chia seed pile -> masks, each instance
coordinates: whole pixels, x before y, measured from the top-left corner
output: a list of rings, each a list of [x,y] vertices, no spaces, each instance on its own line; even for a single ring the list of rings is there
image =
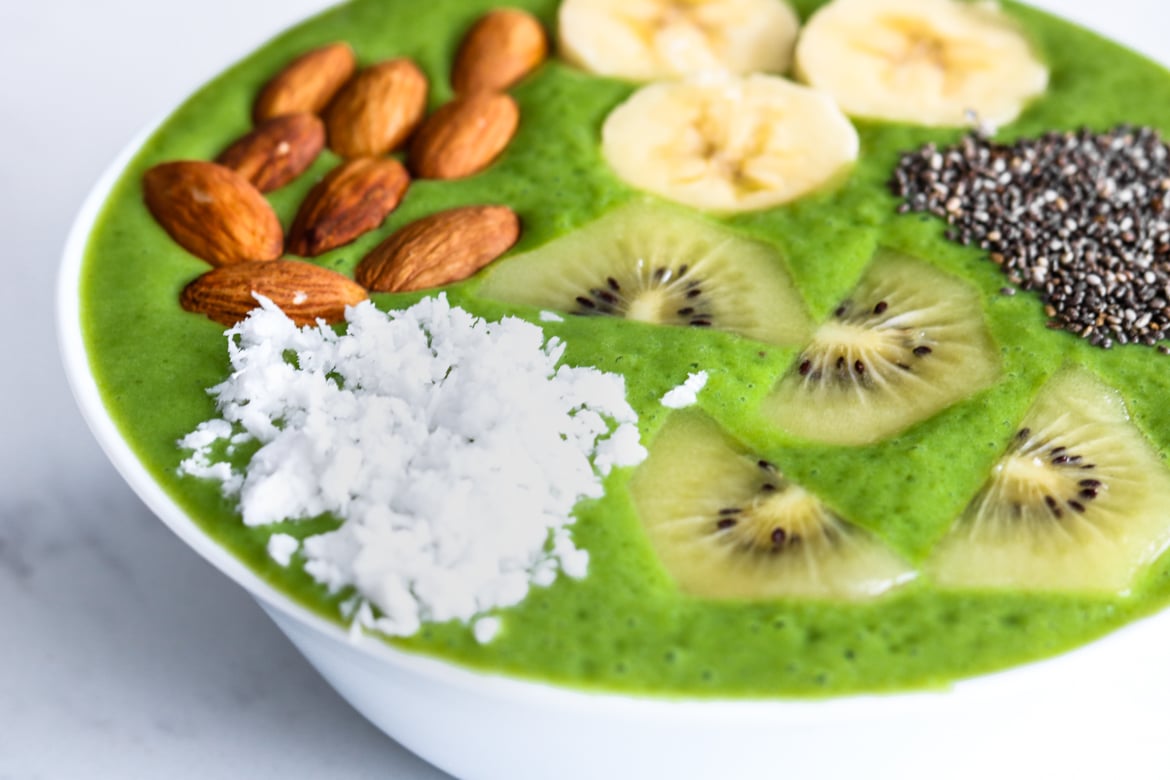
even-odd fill
[[[1051,328],[1067,330],[1102,348],[1134,343],[1152,346],[1170,338],[1170,149],[1155,129],[1121,125],[1102,135],[1090,131],[1054,132],[1009,144],[996,143],[982,133],[973,133],[951,148],[940,149],[931,143],[902,157],[889,186],[903,200],[898,212],[927,212],[946,219],[951,226],[946,238],[985,249],[1013,283],[1041,295]]]

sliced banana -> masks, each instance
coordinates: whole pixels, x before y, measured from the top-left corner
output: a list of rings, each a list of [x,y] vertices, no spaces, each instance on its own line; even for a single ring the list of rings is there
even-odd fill
[[[969,3],[956,0],[835,0],[812,15],[796,48],[796,73],[803,82],[832,94],[847,115],[931,126],[964,126],[974,118],[994,126],[1012,122],[1030,100],[1042,94],[1048,85],[1048,72],[1017,25],[992,2]]]
[[[563,0],[558,21],[561,52],[567,60],[592,73],[638,81],[668,79],[710,71],[737,73],[786,71],[790,65],[800,19],[784,0]]]
[[[788,202],[821,188],[850,167],[859,154],[859,138],[854,128],[828,95],[767,74],[743,76],[707,76],[643,87],[611,113],[602,128],[602,152],[618,175],[633,186],[689,206],[721,213],[763,209]]]

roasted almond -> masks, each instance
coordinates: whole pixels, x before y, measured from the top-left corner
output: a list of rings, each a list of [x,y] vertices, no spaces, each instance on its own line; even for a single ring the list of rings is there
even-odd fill
[[[400,292],[432,288],[464,280],[503,254],[515,244],[520,234],[519,218],[506,206],[489,205],[462,207],[440,212],[410,223],[399,229],[365,256],[356,269],[355,276],[358,282],[371,291],[382,292]]]
[[[243,176],[218,164],[200,161],[178,161],[156,165],[144,173],[143,184],[146,205],[157,221],[176,242],[189,252],[216,266],[247,261],[269,261],[281,257],[283,241],[282,229],[276,214],[260,192]]]
[[[421,122],[426,110],[428,82],[421,70],[409,59],[394,59],[363,69],[337,94],[326,111],[325,118],[330,148],[339,155],[349,158],[383,155],[403,145]]]
[[[410,149],[409,160],[413,172],[420,177],[432,179],[455,179],[469,176],[486,168],[506,147],[515,133],[519,122],[519,110],[514,100],[506,94],[476,92],[457,97],[434,112],[423,124],[415,136]]]
[[[186,286],[179,297],[184,310],[202,314],[223,325],[231,326],[244,319],[250,311],[259,306],[255,293],[267,297],[298,325],[314,324],[318,318],[333,324],[344,319],[345,307],[356,304],[368,297],[364,288],[340,273],[305,262],[285,260],[276,262],[240,263],[215,269],[202,275]]]
[[[325,139],[324,124],[316,115],[305,113],[278,116],[264,121],[253,130],[232,144],[219,155],[216,162],[241,174],[262,192],[273,191],[292,181],[311,166],[324,147]]]
[[[276,75],[262,88],[253,106],[253,120],[258,123],[277,116],[296,113],[320,114],[341,87],[350,79],[356,68],[356,58],[348,44],[339,42],[315,49],[297,58]]]
[[[466,34],[457,53],[452,70],[452,86],[457,93],[463,94],[476,91],[504,91],[537,68],[547,56],[548,44],[545,32],[539,21],[529,13],[515,9],[506,8],[492,11],[480,18]]]
[[[378,227],[389,213],[397,207],[409,186],[410,177],[401,164],[390,158],[359,158],[342,163],[310,190],[300,207],[289,232],[287,251],[294,255],[313,257],[353,241],[365,233]]]

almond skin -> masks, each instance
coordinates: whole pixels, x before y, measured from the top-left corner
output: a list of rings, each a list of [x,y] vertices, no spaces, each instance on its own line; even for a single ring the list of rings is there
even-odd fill
[[[270,80],[258,94],[253,107],[253,120],[257,123],[281,115],[297,113],[320,114],[341,88],[351,77],[356,69],[356,58],[348,44],[339,42],[315,49],[297,58]]]
[[[401,292],[428,289],[464,280],[503,254],[515,244],[520,234],[519,218],[506,206],[490,205],[461,207],[434,214],[405,225],[367,254],[355,271],[356,280],[372,292]]]
[[[283,242],[282,228],[276,214],[260,192],[243,176],[218,164],[200,161],[178,161],[159,164],[147,170],[143,177],[144,196],[147,207],[158,222],[175,241],[186,250],[215,266],[248,261],[270,261],[281,257]]]
[[[519,122],[519,110],[514,100],[506,94],[477,92],[458,97],[438,109],[424,123],[417,133],[411,146],[409,160],[412,169],[418,177],[431,179],[457,179],[472,175],[486,168],[508,145],[515,133]]]
[[[313,114],[301,113],[285,115],[266,120],[226,149],[217,157],[216,162],[241,174],[263,193],[273,191],[291,182],[312,165],[324,147],[325,131],[323,122]]]
[[[480,18],[464,37],[455,59],[452,72],[452,86],[457,93],[462,94],[478,91],[504,91],[537,68],[546,58],[548,50],[547,36],[539,21],[527,12],[508,8],[491,11]]]
[[[337,94],[326,111],[325,118],[330,148],[339,155],[349,158],[383,155],[403,145],[422,121],[427,105],[428,82],[421,70],[409,59],[396,59],[377,64],[362,70]]]
[[[188,311],[203,314],[224,326],[233,326],[259,305],[252,293],[257,293],[271,299],[291,319],[298,325],[314,324],[318,318],[332,324],[343,320],[346,306],[357,304],[368,297],[364,288],[337,272],[305,262],[288,260],[279,262],[241,263],[215,269],[202,275],[186,286],[180,296],[181,306]]]
[[[410,183],[410,177],[402,165],[392,158],[359,158],[342,163],[310,190],[300,207],[289,232],[286,251],[297,256],[313,257],[353,241],[365,233],[378,227],[401,201]]]

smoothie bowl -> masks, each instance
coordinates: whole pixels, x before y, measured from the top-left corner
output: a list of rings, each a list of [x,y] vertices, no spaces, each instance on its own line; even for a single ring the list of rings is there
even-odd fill
[[[1157,613],[1170,599],[1170,412],[1161,401],[1170,310],[1170,158],[1159,133],[1170,130],[1170,73],[1115,45],[1035,10],[926,0],[613,4],[594,0],[414,3],[354,0],[280,36],[206,86],[118,161],[88,203],[67,248],[61,288],[62,346],[78,398],[102,445],[136,492],[188,543],[248,590],[353,706],[408,747],[459,777],[770,776],[785,771],[893,776],[1152,766],[1163,725],[1161,657],[1170,629]]]

